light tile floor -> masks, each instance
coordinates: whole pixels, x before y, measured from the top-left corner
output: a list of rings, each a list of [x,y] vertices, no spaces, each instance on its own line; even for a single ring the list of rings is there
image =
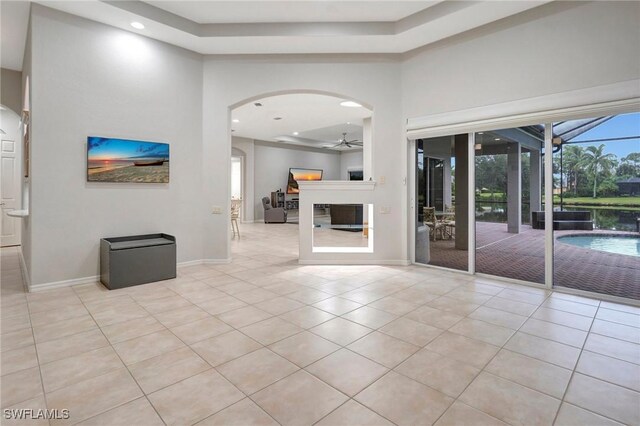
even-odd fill
[[[70,409],[70,419],[51,420],[48,424],[117,425],[277,425],[412,425],[640,425],[640,308],[420,267],[356,266],[301,266],[297,264],[297,227],[291,224],[241,225],[242,238],[232,240],[233,263],[181,268],[177,279],[114,291],[92,284],[29,294],[24,293],[17,248],[2,249],[1,320],[1,408]],[[46,420],[30,422],[1,419],[3,424],[47,424]]]

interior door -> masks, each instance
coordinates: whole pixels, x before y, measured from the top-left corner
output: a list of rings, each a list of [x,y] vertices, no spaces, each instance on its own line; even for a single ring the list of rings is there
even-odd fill
[[[21,181],[20,177],[21,173],[19,149],[19,144],[12,140],[2,139],[0,147],[0,174],[1,178],[0,189],[0,206],[2,215],[0,222],[1,226],[0,233],[0,247],[11,246],[21,244],[21,226],[20,219],[8,216],[7,212],[13,210],[21,209]]]

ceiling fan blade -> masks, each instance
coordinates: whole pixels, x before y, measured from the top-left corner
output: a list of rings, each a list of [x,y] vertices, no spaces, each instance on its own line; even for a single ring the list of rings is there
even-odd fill
[[[342,143],[344,142],[340,142],[337,144],[332,146],[331,148],[336,148],[344,144]]]

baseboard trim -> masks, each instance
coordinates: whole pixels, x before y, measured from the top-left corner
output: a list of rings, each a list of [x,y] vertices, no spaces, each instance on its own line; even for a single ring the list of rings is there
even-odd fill
[[[59,281],[39,284],[31,285],[29,287],[29,292],[31,293],[71,286],[94,283],[100,280],[100,278],[97,274],[96,276],[92,276]]]
[[[178,268],[182,268],[187,267],[201,265],[208,265],[227,264],[231,263],[232,259],[230,257],[226,259],[203,259],[178,263]]]
[[[201,259],[202,260],[197,260],[191,261],[181,262],[177,264],[178,269],[179,268],[182,268],[187,267],[200,265],[204,263],[205,262]]]
[[[297,264],[304,265],[377,265],[400,266],[409,266],[411,263],[407,260],[376,260],[360,259],[356,260],[348,259],[337,259],[329,260],[313,259],[309,259],[305,260],[299,259]]]
[[[77,278],[53,282],[31,285],[28,275],[24,275],[26,270],[26,266],[21,251],[20,253],[21,265],[27,286],[29,292],[37,292],[59,288],[98,282],[100,279],[100,275]],[[227,264],[231,263],[231,259],[202,259],[198,260],[177,263],[178,268],[207,264]]]
[[[207,259],[203,260],[203,264],[211,265],[226,264],[230,264],[232,261],[231,257],[226,259]]]

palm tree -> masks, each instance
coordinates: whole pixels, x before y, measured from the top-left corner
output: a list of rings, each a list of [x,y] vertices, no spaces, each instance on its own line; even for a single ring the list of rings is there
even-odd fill
[[[605,145],[601,143],[598,147],[592,146],[586,147],[585,158],[587,167],[589,172],[592,174],[594,183],[593,188],[593,198],[596,198],[597,194],[597,179],[598,173],[602,170],[611,169],[614,164],[616,156],[611,153],[605,154],[604,151]]]
[[[574,191],[574,195],[577,196],[578,180],[579,173],[581,172],[587,161],[587,157],[583,148],[575,145],[567,145],[565,149],[564,158],[565,166],[569,174],[570,180],[573,180],[572,184]]]

